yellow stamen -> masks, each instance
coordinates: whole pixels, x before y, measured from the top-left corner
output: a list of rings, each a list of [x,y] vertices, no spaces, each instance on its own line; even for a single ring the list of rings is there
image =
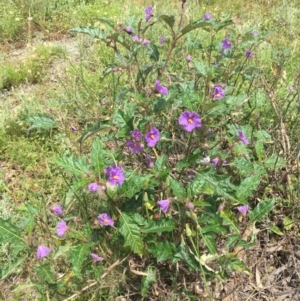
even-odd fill
[[[188,120],[187,120],[189,124],[193,123],[193,119],[192,118],[188,118]]]

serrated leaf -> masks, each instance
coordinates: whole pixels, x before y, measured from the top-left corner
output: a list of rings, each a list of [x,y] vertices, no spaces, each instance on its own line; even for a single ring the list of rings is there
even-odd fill
[[[67,254],[72,247],[70,243],[65,244],[67,245],[59,246],[53,257],[53,259],[56,259],[61,256]]]
[[[182,259],[187,265],[190,271],[191,270],[199,270],[199,264],[195,257],[195,255],[189,251],[188,253],[186,250],[186,245],[182,241],[179,247],[179,252],[174,255],[173,262],[174,263],[178,261],[178,259]]]
[[[231,246],[237,242],[241,237],[240,235],[234,234],[235,235],[230,235],[227,240],[226,245],[227,248],[231,247]]]
[[[83,262],[87,259],[91,252],[90,249],[93,244],[91,243],[84,243],[86,244],[81,244],[74,247],[70,249],[68,260],[72,265],[72,269],[77,278],[82,279],[82,270]]]
[[[207,188],[211,189],[214,193],[225,198],[226,199],[231,200],[235,202],[239,201],[228,192],[233,189],[229,188],[232,186],[229,181],[229,178],[219,178],[213,175],[209,175],[208,173],[203,173],[201,174],[197,174],[197,179],[202,179],[205,183],[206,188]]]
[[[149,266],[147,270],[148,275],[143,277],[142,280],[141,293],[143,297],[145,297],[151,285],[155,282],[156,282],[156,269],[154,267],[150,266]]]
[[[202,176],[197,175],[196,176],[192,182],[189,186],[189,190],[191,193],[191,197],[195,197],[193,196],[198,195],[203,192],[203,190],[205,185],[205,181]]]
[[[162,15],[157,18],[163,21],[167,24],[168,24],[170,28],[173,28],[175,21],[175,20],[174,16],[164,15]]]
[[[156,221],[154,220],[149,221],[149,223],[143,227],[141,228],[141,232],[146,233],[155,233],[159,234],[163,232],[170,232],[174,230],[175,228],[175,223],[171,220],[166,218],[162,218]]]
[[[27,244],[23,241],[21,232],[19,228],[15,226],[11,223],[10,219],[4,220],[0,218],[0,243],[18,243],[25,244],[25,245]]]
[[[259,174],[255,174],[243,180],[238,187],[236,193],[236,195],[240,202],[244,202],[247,197],[252,196],[252,191],[256,189],[258,186],[260,182],[260,176]]]
[[[159,243],[154,243],[156,244],[152,246],[147,248],[148,252],[150,253],[156,258],[157,262],[159,262],[173,258],[176,252],[176,248],[174,244],[167,242],[157,242]]]
[[[15,271],[18,267],[18,266],[22,264],[25,259],[27,259],[28,255],[29,254],[23,255],[25,256],[15,258],[13,262],[9,265],[4,268],[2,266],[0,269],[0,279],[4,279],[5,278]]]
[[[152,43],[150,43],[147,48],[147,52],[151,60],[157,62],[159,59],[160,54],[156,45]]]
[[[260,221],[261,221],[262,218],[271,211],[275,204],[275,200],[273,198],[272,200],[268,200],[264,201],[263,202],[258,204],[251,213],[250,212],[249,218],[251,222]]]
[[[170,184],[172,191],[174,195],[175,196],[185,198],[186,196],[186,191],[184,187],[183,187],[181,183],[174,179],[170,177],[169,178]]]
[[[31,115],[26,118],[25,121],[31,123],[31,125],[28,130],[37,129],[52,129],[57,127],[55,122],[52,117],[49,116],[44,114],[33,114],[35,115]]]
[[[143,251],[144,248],[142,239],[140,233],[140,229],[139,227],[134,220],[132,216],[130,216],[125,213],[121,213],[120,218],[120,223],[119,232],[123,235],[125,242],[124,246],[129,246],[133,252],[139,255],[142,255]]]
[[[116,110],[114,115],[113,118],[113,122],[118,126],[121,128],[127,128],[128,132],[129,130],[133,130],[133,117],[128,116],[125,112],[119,109],[117,110]]]
[[[211,254],[215,254],[217,252],[217,248],[216,243],[215,236],[207,234],[203,234],[202,237],[204,242],[208,249]]]
[[[92,146],[91,159],[93,168],[99,173],[100,173],[103,171],[105,163],[104,153],[103,148],[101,144],[99,139],[95,139],[93,142]]]
[[[221,218],[222,216],[223,221],[223,225],[224,225],[228,226],[230,230],[234,233],[240,234],[239,228],[236,219],[234,215],[229,212],[228,212],[225,210],[221,210],[220,213]]]
[[[97,38],[106,41],[107,39],[107,37],[105,33],[99,28],[90,27],[78,26],[78,27],[71,29],[70,32],[75,32],[80,33],[87,34],[92,37],[95,38]]]
[[[131,198],[135,195],[141,193],[142,191],[147,189],[149,180],[152,178],[152,175],[147,174],[149,175],[134,175],[128,178],[121,187],[119,191],[120,197],[124,197]]]
[[[282,167],[285,167],[286,165],[286,163],[284,159],[275,154],[271,155],[273,156],[267,158],[264,163],[264,165],[266,168],[270,168],[275,170],[275,171]]]
[[[36,274],[40,277],[42,281],[45,281],[49,283],[53,283],[54,281],[54,276],[51,270],[51,266],[49,262],[48,264],[40,265],[35,267]]]
[[[87,158],[83,156],[83,157],[76,158],[72,155],[68,157],[66,156],[59,157],[55,157],[53,160],[58,166],[62,167],[66,171],[70,172],[75,175],[78,176],[82,176],[89,172],[88,164],[87,162]]]

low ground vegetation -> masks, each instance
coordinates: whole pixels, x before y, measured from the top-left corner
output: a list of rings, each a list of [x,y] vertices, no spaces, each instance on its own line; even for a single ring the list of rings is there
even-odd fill
[[[296,1],[288,5],[283,1],[256,2],[246,3],[225,1],[221,10],[218,4],[188,0],[169,3],[135,1],[129,6],[117,1],[48,1],[46,6],[40,1],[13,1],[1,6],[0,30],[2,67],[0,73],[1,119],[0,140],[1,157],[0,244],[0,298],[6,300],[192,300],[298,300],[300,295],[299,254],[299,121],[298,117],[300,96],[298,7]]]

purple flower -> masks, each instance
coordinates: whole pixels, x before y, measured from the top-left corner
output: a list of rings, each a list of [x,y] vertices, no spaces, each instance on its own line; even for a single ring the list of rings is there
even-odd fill
[[[136,35],[132,37],[132,40],[136,42],[141,42],[141,40],[138,35]]]
[[[131,35],[133,32],[131,27],[127,27],[123,30],[128,34]]]
[[[288,89],[289,92],[292,92],[294,89],[293,85],[292,87],[291,85]]]
[[[250,35],[254,36],[258,36],[259,34],[257,30],[254,30],[250,32]]]
[[[52,208],[52,212],[53,210],[54,214],[58,216],[58,215],[62,215],[63,214],[63,210],[61,206],[57,204],[58,205],[54,205]]]
[[[56,232],[59,237],[65,236],[64,235],[68,228],[65,221],[63,219],[59,221],[56,228]]]
[[[98,219],[98,220],[100,224],[100,225],[105,226],[114,226],[114,222],[112,218],[106,213],[101,213],[103,214],[99,214]]]
[[[146,39],[143,39],[142,41],[142,45],[147,45],[151,43],[150,40]]]
[[[97,183],[93,182],[94,183],[90,183],[88,186],[88,188],[90,192],[94,192],[98,191],[99,187],[99,185]]]
[[[188,178],[190,179],[194,179],[195,177],[195,172],[194,171],[190,171],[188,174]]]
[[[253,56],[252,52],[248,49],[246,49],[245,54],[247,58],[253,58]]]
[[[138,129],[134,129],[136,130],[130,132],[131,136],[137,141],[141,140],[141,139],[143,135]]]
[[[237,209],[239,212],[240,213],[243,215],[247,215],[245,214],[247,213],[249,209],[248,205],[241,205],[243,206],[238,206]]]
[[[226,38],[222,40],[222,48],[225,50],[230,50],[232,46],[231,42]]]
[[[132,153],[136,154],[142,151],[144,147],[144,145],[143,144],[136,141],[131,140],[127,142],[126,145],[131,151]]]
[[[151,168],[153,168],[154,165],[152,160],[150,156],[147,154],[143,155],[145,156],[146,162],[145,163],[146,167]]]
[[[160,80],[157,79],[155,82],[156,91],[161,94],[165,94],[164,95],[168,94],[168,91],[167,87],[161,86],[160,84]]]
[[[187,205],[190,210],[193,211],[195,207],[193,203],[189,202],[191,203],[187,203],[189,204]]]
[[[171,201],[167,199],[165,200],[157,201],[157,205],[159,205],[162,211],[166,214],[166,213],[168,210],[169,206],[171,202]]]
[[[248,145],[249,144],[248,140],[245,135],[241,130],[238,130],[238,133],[240,141],[245,145]]]
[[[96,262],[100,262],[104,260],[104,258],[100,257],[96,254],[95,253],[91,253],[91,256],[95,263]]]
[[[227,162],[225,159],[222,163],[222,166],[226,166]]]
[[[220,206],[219,204],[218,211],[222,211],[224,208],[224,204],[221,204]]]
[[[160,139],[160,134],[159,130],[155,127],[152,127],[150,131],[145,135],[145,139],[146,141],[148,146],[150,147],[154,147],[156,144]]]
[[[204,14],[203,19],[208,20],[212,18],[212,17],[211,13],[208,12]]]
[[[78,130],[77,127],[76,128],[73,124],[71,127],[71,130],[74,132]]]
[[[38,259],[39,257],[39,259],[45,257],[51,252],[50,248],[46,247],[48,246],[41,245],[40,246],[39,245],[36,253]]]
[[[186,111],[183,112],[179,118],[178,123],[179,121],[179,125],[183,126],[186,131],[188,132],[192,132],[194,129],[202,126],[202,124],[201,120],[199,116],[196,112],[190,112],[186,110]]]
[[[113,165],[112,166],[105,168],[104,171],[108,176],[109,183],[112,185],[116,185],[116,184],[120,186],[122,185],[125,179],[124,173],[122,169],[120,167]]]
[[[145,16],[145,21],[148,22],[152,15],[152,6],[148,6],[145,10],[146,18]]]
[[[214,89],[214,98],[212,99],[217,100],[224,98],[225,96],[223,88],[219,86],[215,86]]]
[[[192,59],[190,55],[189,54],[186,58],[186,60],[189,64],[190,63]]]
[[[162,45],[165,41],[165,36],[163,35],[160,39],[160,44]]]
[[[214,166],[218,166],[217,165],[219,161],[219,158],[217,157],[213,159],[212,158],[211,162]]]

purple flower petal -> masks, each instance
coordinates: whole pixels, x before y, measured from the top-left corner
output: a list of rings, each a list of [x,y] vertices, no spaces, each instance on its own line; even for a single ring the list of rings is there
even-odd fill
[[[156,91],[161,94],[165,94],[164,95],[168,94],[168,90],[167,87],[162,86],[160,85],[160,81],[157,79],[155,82]]]
[[[219,161],[219,158],[217,157],[213,159],[212,158],[211,162],[214,166],[218,166],[217,165]]]
[[[94,183],[90,183],[88,186],[88,190],[91,192],[95,192],[99,190],[99,185],[97,183],[93,182]]]
[[[189,54],[186,58],[186,60],[189,64],[192,60],[192,59],[190,55]]]
[[[163,35],[160,39],[160,44],[162,45],[165,41],[165,36]]]
[[[142,140],[140,139],[144,136],[143,135],[138,129],[134,129],[136,130],[130,132],[131,136],[137,141]]]
[[[249,143],[247,138],[244,133],[240,130],[238,130],[238,133],[240,141],[245,145],[248,145]]]
[[[183,126],[186,131],[191,132],[196,128],[203,126],[199,115],[195,112],[191,112],[186,110],[180,116],[178,121],[179,125]]]
[[[93,258],[94,262],[100,262],[104,260],[104,258],[100,257],[96,254],[95,253],[91,253],[91,257]]]
[[[98,220],[100,224],[100,225],[105,226],[114,226],[114,222],[112,218],[106,213],[101,213],[103,214],[99,214],[98,219]]]
[[[141,143],[140,143],[137,141],[135,141],[131,140],[127,142],[126,145],[130,150],[132,153],[136,154],[140,152],[144,149],[144,145]]]
[[[187,205],[190,210],[193,211],[195,207],[193,203],[189,202],[191,203],[187,203],[189,204]]]
[[[239,212],[240,213],[243,215],[244,215],[248,212],[249,208],[249,206],[247,205],[241,205],[243,206],[238,206],[237,209]]]
[[[60,237],[64,236],[64,235],[67,230],[67,226],[65,221],[64,220],[60,220],[57,225],[56,230],[58,236]]]
[[[127,27],[123,30],[128,34],[131,35],[133,32],[131,27]]]
[[[36,253],[38,259],[39,257],[39,259],[47,256],[51,251],[51,249],[46,246],[42,245],[40,245],[40,247],[39,245]]]
[[[125,179],[125,176],[123,171],[120,167],[113,165],[112,166],[106,167],[104,170],[104,171],[108,176],[108,180],[111,185],[117,185],[121,186],[123,183]]]
[[[208,20],[212,18],[212,17],[211,13],[208,12],[204,14],[203,19]]]
[[[246,49],[245,54],[246,57],[249,58],[253,58],[253,56],[252,52],[248,49]]]
[[[162,211],[166,214],[166,213],[168,210],[169,206],[171,202],[171,201],[167,199],[165,200],[157,201],[157,205],[159,205]]]
[[[212,99],[217,100],[224,98],[225,96],[223,88],[219,86],[215,86],[214,91],[214,98]]]
[[[57,204],[58,205],[54,205],[52,208],[52,212],[53,210],[54,214],[58,216],[58,215],[62,215],[63,214],[63,210],[61,206]]]
[[[226,38],[222,40],[222,48],[225,50],[230,50],[232,46],[231,42]]]
[[[147,22],[148,22],[152,15],[152,6],[148,6],[145,10],[145,15],[146,13],[145,20]]]
[[[145,135],[145,139],[148,146],[150,147],[154,147],[156,144],[160,139],[160,134],[159,130],[155,127],[152,127],[150,131]]]

